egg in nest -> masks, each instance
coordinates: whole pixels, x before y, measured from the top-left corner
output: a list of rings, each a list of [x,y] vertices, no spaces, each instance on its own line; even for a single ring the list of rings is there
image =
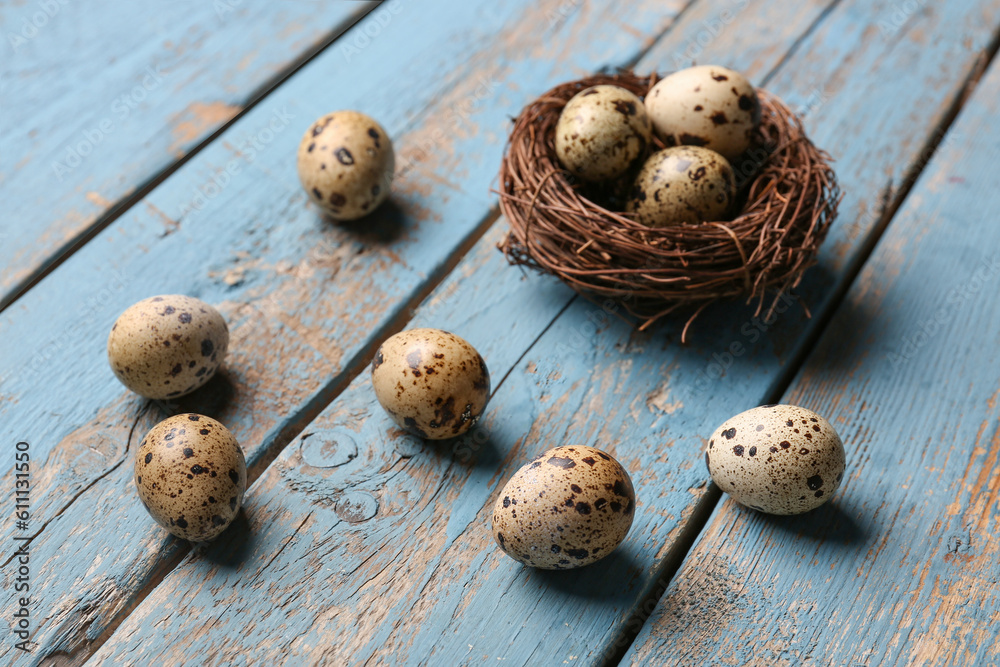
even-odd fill
[[[651,138],[651,123],[642,102],[636,95],[621,87],[610,85],[599,85],[585,89],[571,98],[562,111],[556,126],[554,144],[558,160],[571,174],[585,181],[602,181],[616,179],[624,174],[644,157]]]
[[[748,149],[751,143],[754,131],[760,121],[761,109],[756,92],[747,79],[737,72],[720,66],[709,65],[686,68],[664,78],[653,87],[644,101],[655,132],[669,145],[694,145],[712,149],[731,161]]]
[[[635,181],[626,204],[626,210],[635,215],[635,220],[650,227],[662,227],[686,223],[691,224],[725,219],[733,202],[735,183],[733,169],[726,159],[713,151],[695,146],[681,146],[664,149],[653,154],[644,164]]]

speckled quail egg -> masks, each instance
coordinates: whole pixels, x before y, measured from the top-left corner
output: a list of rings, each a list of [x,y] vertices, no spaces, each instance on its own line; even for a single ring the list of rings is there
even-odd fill
[[[642,101],[627,89],[611,85],[599,85],[584,90],[569,100],[560,115],[555,132],[555,147],[558,160],[569,172],[585,181],[613,180],[621,176],[644,157],[651,137],[651,124]]]
[[[758,97],[750,83],[738,72],[718,66],[699,66],[681,70],[664,78],[656,84],[646,97],[645,105],[655,131],[668,145],[698,145],[715,151],[732,161],[750,146],[754,130],[759,122],[761,113]]]
[[[549,450],[518,470],[502,489],[494,507],[492,525],[495,540],[508,555],[523,564],[542,569],[570,569],[590,564],[608,555],[623,541],[632,524],[635,507],[635,494],[629,474],[618,461],[603,451],[585,446],[561,446]]]
[[[300,181],[312,201],[322,207],[334,220],[345,221],[357,219],[373,211],[389,195],[394,169],[394,153],[391,141],[384,129],[371,117],[356,111],[339,111],[322,116],[306,132],[300,144],[297,160]]]
[[[484,360],[472,345],[455,334],[432,328],[418,328],[397,333],[385,341],[376,352],[371,365],[372,384],[378,401],[394,421],[404,430],[425,439],[443,439],[462,435],[476,423],[484,411],[490,396],[490,376]]]
[[[247,482],[247,474],[244,454],[236,439],[226,427],[214,419],[199,414],[180,414],[161,421],[147,433],[136,452],[134,467],[134,481],[141,501],[154,520],[175,536],[192,541],[205,541],[213,539],[223,532],[236,516],[241,506]]]
[[[111,368],[120,381],[131,390],[147,398],[158,399],[174,398],[190,393],[205,384],[215,373],[222,363],[228,348],[229,332],[225,320],[215,308],[199,299],[182,295],[162,295],[145,299],[131,306],[118,317],[108,337],[107,350]]]
[[[705,450],[705,460],[710,474],[715,483],[741,505],[763,512],[782,515],[799,514],[815,508],[827,501],[840,485],[845,471],[845,451],[840,438],[834,429],[823,417],[808,409],[790,405],[768,405],[751,409],[729,419],[713,433]]]
[[[724,219],[732,202],[734,191],[734,174],[731,166],[725,158],[711,150],[694,146],[682,146],[665,149],[653,154],[644,164],[635,181],[626,204],[626,210],[634,214],[638,222],[653,227],[661,227],[685,223],[691,224]]]

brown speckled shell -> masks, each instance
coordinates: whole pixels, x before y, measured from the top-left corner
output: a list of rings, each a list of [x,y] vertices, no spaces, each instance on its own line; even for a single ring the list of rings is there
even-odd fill
[[[190,393],[205,384],[215,373],[222,363],[228,348],[229,332],[225,320],[215,308],[195,298],[182,295],[161,295],[138,302],[121,314],[108,334],[107,351],[111,368],[120,381],[131,390],[147,398],[162,399],[178,397]]]
[[[372,384],[379,403],[400,427],[417,436],[429,439],[442,439],[462,435],[476,423],[485,409],[490,397],[490,377],[485,362],[473,346],[459,336],[437,329],[422,328],[400,332],[386,340],[378,350],[371,364]]]
[[[394,150],[389,136],[377,122],[365,114],[354,111],[338,111],[319,118],[306,132],[298,149],[297,162],[299,178],[311,201],[319,205],[334,219],[343,221],[357,219],[372,212],[389,195],[394,171]]]
[[[699,66],[681,70],[666,77],[656,84],[646,97],[645,104],[655,132],[669,145],[696,145],[712,149],[732,161],[750,146],[754,130],[760,120],[761,108],[756,92],[749,82],[738,72],[718,66]]]
[[[134,466],[134,481],[141,501],[154,520],[177,537],[192,541],[205,541],[213,539],[223,532],[236,516],[241,506],[247,482],[246,464],[243,451],[230,431],[216,420],[198,414],[180,414],[161,421],[147,433],[136,452]]]
[[[630,91],[617,86],[599,85],[580,92],[567,103],[560,116],[555,132],[555,150],[560,163],[576,177],[589,181],[613,180],[624,174],[627,170],[644,157],[651,138],[652,127],[642,101]]]
[[[811,510],[829,500],[842,481],[845,469],[845,451],[839,435],[825,419],[808,409],[789,405],[773,405],[754,408],[730,418],[713,433],[705,449],[705,461],[714,482],[737,502],[752,509],[772,514],[784,515],[797,514]]]
[[[653,154],[643,166],[634,184],[626,207],[629,212],[634,213],[638,222],[653,227],[661,227],[685,223],[692,224],[725,219],[732,202],[734,190],[734,174],[731,166],[725,158],[711,150],[694,146],[684,146],[665,149]]]
[[[629,475],[616,459],[598,449],[582,446],[562,446],[547,451],[518,470],[503,488],[494,507],[492,524],[495,541],[509,556],[526,565],[544,569],[570,569],[590,564],[608,555],[623,541],[632,524],[635,508],[635,494]]]

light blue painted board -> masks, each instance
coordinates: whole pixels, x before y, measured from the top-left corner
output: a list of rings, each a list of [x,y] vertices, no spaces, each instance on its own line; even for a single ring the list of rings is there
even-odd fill
[[[36,578],[36,660],[64,652],[83,660],[152,580],[161,575],[179,551],[148,519],[133,514],[127,443],[167,413],[194,410],[218,417],[238,435],[254,474],[346,383],[387,327],[405,317],[426,283],[437,279],[460,248],[489,218],[494,196],[489,193],[509,124],[508,112],[559,81],[613,62],[626,62],[668,25],[674,10],[660,3],[631,6],[627,15],[611,4],[580,11],[552,2],[533,7],[457,2],[432,9],[406,3],[360,53],[342,50],[340,41],[283,85],[0,316],[1,421],[5,438],[29,441],[39,467],[33,490]],[[140,298],[169,291],[191,294],[217,305],[231,324],[232,340],[224,374],[203,390],[163,408],[151,408],[122,389],[106,366],[105,335],[118,313]],[[308,205],[295,176],[294,156],[303,130],[321,113],[344,107],[361,109],[378,118],[396,140],[398,180],[390,203],[368,219],[352,225],[332,225]],[[95,507],[123,508],[100,519],[117,531],[93,530]],[[348,46],[378,18],[376,12],[341,38]],[[239,171],[227,181],[220,171],[235,164]],[[3,537],[8,539],[16,527],[5,523]]]
[[[396,429],[373,399],[367,371],[280,455],[246,497],[246,522],[209,547],[191,554],[127,620],[90,663],[111,664],[126,655],[141,662],[192,664],[207,658],[209,664],[228,664],[243,658],[250,664],[356,664],[375,654],[378,661],[400,664],[421,658],[422,643],[399,628],[427,587],[447,572],[459,589],[470,582],[457,573],[477,570],[491,553],[467,551],[469,539],[479,540],[480,509],[498,481],[496,467],[514,454],[507,451],[530,425],[531,412],[492,411],[475,430],[462,439],[427,444]],[[410,324],[431,327],[447,321],[449,329],[467,338],[487,358],[494,386],[499,384],[557,311],[574,298],[566,288],[512,271],[494,247],[504,230],[496,225],[460,264]],[[526,311],[512,323],[503,315],[515,302]],[[154,642],[146,636],[152,622],[166,633]],[[168,611],[163,603],[180,595],[189,601]],[[441,663],[458,664],[457,656],[446,656]]]
[[[686,656],[699,655],[699,664],[936,665],[992,665],[1000,662],[1000,540],[996,537],[1000,504],[1000,412],[998,408],[1000,361],[994,351],[1000,343],[1000,304],[994,296],[1000,275],[1000,236],[991,212],[1000,202],[1000,178],[992,167],[1000,155],[1000,126],[997,121],[1000,69],[994,63],[864,267],[819,343],[789,388],[783,402],[805,405],[827,416],[842,435],[847,453],[847,476],[833,501],[802,517],[771,517],[743,510],[729,500],[721,503],[624,663],[633,665],[688,664]]]
[[[156,177],[236,115],[286,69],[318,49],[376,5],[368,2],[327,2],[244,3],[239,1],[150,3],[118,2],[85,3],[63,0],[5,3],[0,9],[2,68],[0,72],[0,94],[4,98],[0,143],[0,207],[5,212],[0,228],[0,309],[6,306],[23,286],[70,249],[82,235],[124,199]],[[384,20],[391,15],[391,5],[380,10]]]
[[[730,383],[695,385],[708,360],[740,334],[742,321],[709,328],[689,348],[677,345],[679,328],[668,325],[640,336],[599,307],[577,299],[559,316],[565,302],[555,297],[544,306],[555,321],[520,360],[497,391],[482,427],[489,436],[467,464],[463,455],[476,440],[419,447],[387,426],[363,375],[306,430],[330,439],[329,463],[309,459],[310,445],[287,448],[250,492],[255,505],[247,531],[266,540],[287,539],[277,558],[224,544],[190,556],[143,603],[93,659],[94,665],[137,653],[146,659],[193,660],[196,653],[179,640],[194,633],[215,651],[211,658],[221,663],[244,654],[259,660],[410,664],[477,664],[499,660],[516,664],[599,664],[612,657],[638,603],[654,587],[662,567],[684,556],[676,543],[705,494],[708,479],[700,462],[701,439],[726,417],[763,399],[794,349],[759,354],[755,372],[742,360],[736,389]],[[488,532],[488,516],[498,487],[522,463],[549,446],[568,442],[606,446],[633,472],[640,499],[636,524],[623,549],[603,564],[575,573],[545,573],[523,569],[498,552]],[[876,157],[841,169],[844,183],[860,202],[879,193],[871,178],[892,158],[912,161],[944,111],[928,102],[958,97],[963,79],[976,63],[976,48],[985,48],[997,23],[959,12],[947,19],[926,16],[919,24],[955,68],[949,88],[921,86],[923,66],[935,82],[940,64],[921,41],[872,42],[860,31],[842,36],[859,42],[849,58],[826,60],[826,77],[846,76],[864,90],[904,62],[912,62],[909,104],[924,111],[921,124],[897,127],[892,137],[870,131],[863,117],[824,116],[822,122],[844,126]],[[413,324],[445,326],[451,313],[462,313],[460,333],[482,347],[491,366],[499,347],[505,362],[515,356],[503,342],[504,325],[510,322],[547,322],[536,310],[541,304],[502,298],[522,278],[496,258],[471,256],[476,273],[447,281],[435,303],[420,310]],[[839,4],[829,15],[869,13],[872,24],[888,5]],[[505,307],[476,312],[477,320],[467,320],[466,309],[480,300],[487,287]],[[820,26],[799,48],[804,55],[821,41],[842,38]],[[871,113],[885,113],[900,97],[873,100]],[[362,522],[348,523],[337,508],[363,506],[368,512],[342,512]],[[553,282],[536,276],[527,280],[541,289]],[[778,74],[771,89],[785,95]],[[963,37],[961,48],[948,39]]]

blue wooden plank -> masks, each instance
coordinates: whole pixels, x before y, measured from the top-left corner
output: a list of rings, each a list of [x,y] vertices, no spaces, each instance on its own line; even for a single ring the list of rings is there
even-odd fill
[[[1000,305],[994,295],[1000,274],[1000,233],[990,212],[1000,201],[1000,178],[993,166],[1000,155],[1000,124],[997,120],[1000,68],[994,62],[867,263],[783,400],[813,408],[830,418],[844,439],[849,460],[846,481],[831,504],[798,519],[769,517],[740,509],[728,499],[721,504],[626,658],[626,665],[687,664],[683,658],[696,653],[705,664],[942,665],[992,665],[1000,663],[1000,586],[997,579],[1000,550],[996,529],[1000,507],[1000,414],[997,403],[1000,361],[993,352],[1000,341]]]
[[[509,122],[508,113],[560,80],[634,57],[668,25],[678,5],[655,2],[630,6],[626,14],[611,4],[582,9],[555,2],[496,5],[485,1],[444,3],[430,8],[405,3],[394,20],[375,30],[376,13],[367,18],[335,44],[279,88],[0,316],[0,415],[4,438],[29,441],[39,467],[33,490],[36,622],[36,661],[50,655],[84,659],[184,550],[133,507],[127,461],[132,440],[166,413],[204,411],[226,424],[244,445],[253,477],[349,379],[387,329],[409,316],[409,309],[491,218],[494,199],[490,192]],[[201,391],[171,404],[150,405],[127,393],[107,368],[103,341],[117,314],[139,298],[168,291],[191,294],[216,305],[231,324],[230,354],[223,372]],[[354,225],[333,225],[309,205],[295,174],[295,153],[303,128],[326,111],[342,107],[360,109],[377,118],[393,136],[399,160],[392,201],[371,218]],[[355,53],[359,34],[380,33]],[[4,524],[2,539],[10,539],[16,527]],[[95,515],[109,528],[92,531]],[[0,654],[11,658],[11,645],[3,645]]]
[[[446,573],[456,575],[450,585],[460,588],[469,582],[458,572],[480,568],[492,549],[467,550],[470,538],[477,543],[482,509],[497,483],[496,466],[510,455],[504,450],[530,426],[530,410],[513,416],[490,410],[483,423],[461,440],[427,444],[398,430],[374,401],[368,373],[364,374],[270,466],[245,502],[246,524],[237,528],[233,537],[186,558],[177,577],[171,576],[153,592],[157,604],[141,604],[91,662],[111,665],[127,654],[142,662],[191,663],[198,659],[198,646],[211,646],[213,662],[227,664],[245,655],[248,663],[357,664],[374,655],[378,661],[402,664],[426,657],[424,637],[398,633],[401,616],[451,612],[452,600],[444,610],[414,611],[421,592]],[[549,322],[552,309],[562,308],[574,297],[563,288],[532,277],[521,280],[494,248],[504,230],[496,225],[456,269],[412,323],[413,327],[446,323],[454,332],[479,332],[468,340],[488,359],[492,374],[499,383]],[[179,592],[205,606],[206,617],[185,609],[166,610],[160,601],[175,598]],[[150,642],[146,635],[150,623],[160,624],[166,614],[170,636]],[[503,315],[513,300],[525,306],[525,313],[508,326]],[[505,332],[503,336],[485,335],[484,321]],[[345,506],[372,508],[360,516],[345,512]],[[441,664],[459,664],[458,656],[442,655]],[[233,624],[245,625],[241,634],[233,634]],[[207,616],[218,617],[213,628],[206,624]],[[190,642],[169,639],[191,635]],[[501,294],[494,289],[498,281],[505,287]],[[234,608],[225,600],[240,600]],[[318,440],[325,446],[308,446]]]
[[[516,664],[601,664],[626,646],[629,620],[666,566],[684,556],[677,540],[689,530],[692,514],[705,510],[707,479],[698,454],[705,437],[725,418],[765,397],[808,330],[800,311],[782,313],[781,326],[750,320],[752,310],[726,309],[687,348],[676,345],[682,320],[639,335],[615,317],[613,308],[576,299],[552,280],[511,270],[491,249],[499,233],[494,228],[418,313],[412,326],[447,326],[478,346],[500,382],[479,432],[457,442],[421,445],[392,428],[374,402],[364,374],[307,429],[305,443],[285,449],[248,494],[247,549],[224,543],[188,557],[132,614],[94,657],[95,664],[137,655],[147,660],[192,660],[196,653],[180,639],[194,636],[220,663],[246,655],[257,661],[418,664],[480,664],[499,660]],[[767,43],[772,63],[783,62],[768,87],[787,98],[798,95],[797,69],[806,67],[831,96],[869,95],[864,113],[828,99],[802,108],[817,135],[834,127],[857,141],[852,158],[839,163],[851,221],[863,202],[879,195],[884,173],[902,174],[920,162],[922,150],[971,71],[993,36],[1000,14],[991,4],[950,6],[917,18],[896,40],[871,40],[871,29],[892,3],[838,2],[814,31],[808,28],[824,7],[796,15],[804,20],[788,39],[800,56],[786,60]],[[619,552],[596,566],[575,572],[540,572],[523,569],[497,550],[488,529],[491,505],[502,482],[527,459],[550,446],[573,442],[606,447],[633,472],[639,503],[633,532]],[[742,343],[752,358],[736,353],[724,382],[698,383],[703,371],[752,328],[757,338]],[[837,241],[851,241],[850,258],[857,258],[875,224],[870,220],[851,238],[849,224],[839,227],[823,258],[829,268],[838,254]],[[703,24],[695,6],[682,17],[684,29],[668,33],[659,57],[667,57]],[[702,54],[732,66],[744,43],[728,35]],[[770,3],[746,12],[785,17],[801,5]],[[830,285],[813,283],[806,297],[820,312],[829,297]],[[880,81],[903,70],[908,86],[879,88]],[[837,274],[823,273],[827,282],[848,280],[846,260]],[[315,437],[327,442],[328,461],[308,441]],[[866,117],[910,120],[880,128]],[[258,548],[256,542],[282,545],[277,557]],[[506,337],[515,322],[516,340]]]
[[[130,2],[75,3],[64,0],[44,0],[0,5],[4,55],[0,87],[4,100],[4,121],[0,129],[0,206],[5,213],[0,229],[0,310],[6,306],[23,286],[71,248],[82,235],[124,199],[149,182],[236,115],[276,77],[319,48],[376,5],[370,2],[241,3],[227,0],[211,3],[172,3],[156,7]],[[393,16],[399,2],[379,9],[383,22]]]

